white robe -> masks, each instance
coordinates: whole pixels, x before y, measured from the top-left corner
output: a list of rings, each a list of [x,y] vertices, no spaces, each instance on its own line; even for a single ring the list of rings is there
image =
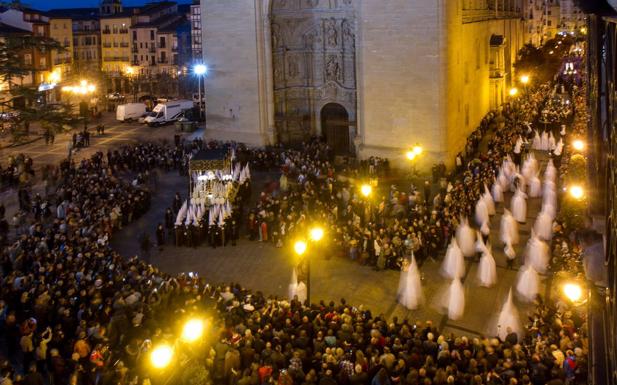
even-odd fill
[[[481,197],[477,202],[475,208],[475,217],[476,223],[479,227],[480,226],[484,223],[489,221],[489,215],[488,208],[483,198]]]
[[[495,215],[496,211],[495,210],[495,206],[492,195],[489,191],[487,186],[485,185],[484,187],[485,191],[481,199],[483,199],[486,205],[488,212],[489,215]]]
[[[457,228],[456,233],[456,239],[460,249],[465,257],[471,257],[475,255],[475,234],[473,229],[469,225],[467,219],[463,219]]]
[[[288,295],[290,301],[293,300],[295,295],[297,295],[297,289],[298,285],[296,268],[293,268],[292,273],[291,283],[289,284]]]
[[[465,300],[464,289],[460,279],[456,278],[457,279],[453,279],[448,290],[447,300],[448,318],[454,320],[458,320],[463,316],[464,312],[465,304]]]
[[[542,133],[541,138],[541,150],[546,151],[550,150],[549,149],[549,138],[548,131],[547,133],[546,131]]]
[[[418,267],[414,256],[412,254],[412,261],[405,275],[405,280],[404,289],[399,297],[399,303],[406,308],[411,310],[415,309],[423,303],[424,298],[421,285],[421,279]]]
[[[541,240],[548,241],[552,240],[553,226],[553,219],[550,212],[541,211],[535,221],[534,226],[534,231]]]
[[[532,143],[532,149],[537,150],[541,150],[542,143],[541,142],[541,138],[537,130],[536,129]]]
[[[506,337],[508,333],[508,327],[513,332],[521,339],[523,330],[521,324],[518,311],[513,302],[512,289],[510,289],[507,299],[502,308],[498,317],[497,326],[497,334],[499,338],[503,341]]]
[[[445,277],[450,279],[463,277],[465,273],[465,264],[462,252],[458,245],[457,241],[453,238],[448,247],[441,269],[442,273]]]
[[[497,181],[493,184],[492,189],[492,197],[494,202],[499,203],[503,202],[504,200],[503,188],[501,184]]]
[[[529,197],[534,198],[540,197],[542,194],[542,184],[539,177],[536,174],[529,179]]]
[[[530,265],[539,273],[545,273],[548,267],[550,259],[549,252],[549,247],[545,242],[538,238],[536,234],[532,231],[531,237],[528,241],[526,248],[526,258],[525,263]]]
[[[500,223],[500,239],[503,244],[510,243],[514,245],[518,244],[519,240],[518,228],[518,224],[508,209],[504,209],[504,213],[502,216]]]
[[[478,273],[477,277],[480,283],[480,286],[487,287],[491,287],[496,283],[497,279],[496,264],[491,252],[487,247],[486,252],[482,253],[479,264],[478,269]]]
[[[517,292],[521,297],[524,300],[528,302],[532,302],[536,297],[539,291],[539,278],[538,274],[535,270],[532,265],[523,265],[519,271],[518,279],[516,287]]]
[[[296,293],[298,297],[298,299],[301,303],[305,303],[305,302],[307,299],[307,287],[305,283],[303,282],[299,282],[297,286],[297,290]]]
[[[526,194],[519,189],[517,190],[512,198],[511,203],[511,207],[510,209],[515,220],[520,223],[525,223],[526,221],[527,206],[526,201]]]

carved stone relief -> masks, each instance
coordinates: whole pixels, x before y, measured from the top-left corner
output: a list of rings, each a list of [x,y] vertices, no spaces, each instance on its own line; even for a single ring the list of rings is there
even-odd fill
[[[339,103],[346,109],[350,117],[355,121],[356,111],[355,36],[355,17],[352,4],[354,0],[274,0],[271,18],[275,121],[277,136],[282,142],[305,139],[316,133],[320,124],[321,107],[328,103]]]

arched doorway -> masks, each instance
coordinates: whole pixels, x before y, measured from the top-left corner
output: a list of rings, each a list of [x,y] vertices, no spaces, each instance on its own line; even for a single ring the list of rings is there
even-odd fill
[[[336,155],[350,155],[350,149],[349,118],[347,110],[341,105],[337,103],[328,103],[321,109],[321,123],[322,133],[328,144],[333,150]]]

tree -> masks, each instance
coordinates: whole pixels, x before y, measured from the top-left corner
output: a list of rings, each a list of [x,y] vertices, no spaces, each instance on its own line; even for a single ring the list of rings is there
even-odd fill
[[[60,43],[50,38],[28,34],[10,34],[0,39],[0,80],[8,89],[8,97],[0,101],[0,105],[3,111],[13,111],[9,120],[14,139],[18,141],[29,134],[30,123],[39,122],[45,128],[57,132],[68,126],[72,126],[77,123],[71,113],[72,109],[69,104],[55,105],[48,105],[44,103],[38,105],[34,103],[42,94],[38,90],[37,85],[23,85],[21,80],[25,77],[34,73],[35,69],[32,64],[26,64],[22,58],[23,52],[38,52],[56,51],[61,52],[65,50]]]

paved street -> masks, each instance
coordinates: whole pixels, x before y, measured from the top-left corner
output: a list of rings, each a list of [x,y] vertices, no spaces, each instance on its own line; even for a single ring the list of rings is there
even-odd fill
[[[115,113],[106,113],[101,123],[105,125],[105,135],[96,135],[96,124],[90,124],[88,129],[91,134],[90,147],[80,148],[73,152],[73,157],[76,161],[87,158],[99,150],[106,153],[108,149],[115,149],[122,145],[143,141],[154,142],[173,142],[173,135],[179,133],[188,139],[203,135],[203,129],[199,129],[192,133],[178,132],[173,124],[159,127],[151,127],[137,123],[122,123],[115,120]],[[68,156],[68,143],[72,141],[72,133],[84,129],[81,127],[71,132],[57,135],[54,144],[45,144],[44,140],[40,139],[28,144],[0,149],[0,164],[6,165],[8,157],[23,153],[33,158],[35,172],[38,172],[45,164],[57,164]],[[12,215],[13,211],[17,205],[17,197],[14,190],[0,191],[0,200],[7,209],[7,215]],[[42,185],[36,173],[34,190],[38,192],[42,191]]]
[[[428,260],[421,268],[426,305],[415,311],[409,311],[396,303],[396,293],[400,273],[396,271],[376,271],[348,260],[337,258],[326,259],[324,255],[312,255],[312,301],[345,299],[356,306],[365,305],[377,313],[382,313],[389,317],[417,319],[431,319],[443,330],[458,334],[477,335],[496,332],[495,318],[505,299],[510,288],[515,284],[517,271],[506,270],[506,258],[498,240],[499,219],[504,207],[498,206],[498,214],[491,218],[493,253],[498,266],[499,285],[490,289],[479,287],[476,278],[478,265],[476,261],[468,260],[464,283],[466,290],[466,308],[464,317],[457,321],[448,320],[436,305],[449,282],[443,279],[439,273],[442,255],[436,261]],[[195,249],[166,246],[162,251],[154,250],[151,261],[169,273],[196,271],[212,283],[238,282],[244,286],[278,296],[286,296],[293,262],[289,246],[279,249],[271,245],[242,239],[237,246],[213,249],[203,246]],[[164,211],[171,202],[176,191],[185,192],[186,180],[175,172],[160,176],[158,190],[154,193],[153,208],[138,221],[128,226],[114,236],[112,244],[126,256],[139,254],[139,236],[147,232],[154,240],[154,230],[157,224],[163,220]],[[153,128],[141,125],[113,123],[107,126],[105,135],[92,137],[90,147],[79,151],[74,155],[77,159],[124,144],[142,140],[155,141],[171,141],[176,129],[172,126]],[[19,147],[1,150],[3,161],[11,154],[26,152],[32,157],[37,168],[44,164],[58,162],[66,156],[68,142],[72,137],[67,134],[58,137],[54,145],[45,145],[43,140]],[[528,220],[526,225],[520,226],[521,242],[517,248],[517,255],[521,254],[540,205],[540,199],[529,199],[528,204]],[[254,193],[258,194],[264,184],[274,176],[254,173]],[[2,200],[9,210],[16,198],[14,192],[7,191],[2,194]],[[517,302],[523,321],[529,307]],[[507,194],[508,205],[511,194]]]
[[[496,317],[511,287],[515,285],[517,270],[506,270],[506,258],[498,240],[499,221],[504,206],[497,206],[497,214],[491,218],[491,242],[494,246],[493,253],[498,266],[498,284],[491,289],[479,287],[476,281],[478,262],[468,260],[464,283],[466,290],[466,306],[464,318],[457,321],[448,320],[435,305],[449,283],[439,273],[442,256],[436,261],[428,260],[421,268],[426,305],[415,311],[409,311],[396,303],[396,294],[400,272],[390,270],[378,272],[369,267],[359,265],[349,260],[338,258],[325,259],[325,255],[312,255],[312,301],[345,299],[356,306],[364,305],[376,313],[382,313],[389,317],[431,320],[443,330],[458,334],[477,335],[496,332]],[[221,247],[214,249],[204,246],[195,249],[168,245],[161,251],[155,250],[150,261],[169,273],[197,272],[211,283],[224,283],[237,282],[246,287],[279,296],[286,296],[294,259],[289,246],[279,249],[271,245],[242,239],[236,247]],[[169,174],[160,178],[159,189],[153,200],[153,207],[147,215],[114,236],[112,244],[127,255],[139,254],[138,238],[141,233],[148,232],[153,240],[156,224],[162,221],[164,211],[171,202],[175,191],[185,192],[185,180],[176,174]],[[521,242],[517,247],[517,255],[521,255],[540,206],[540,199],[528,199],[528,222],[520,227]],[[266,176],[254,173],[254,192],[260,192]],[[525,322],[527,312],[531,307],[517,302],[522,322]],[[506,194],[508,206],[512,194]]]

